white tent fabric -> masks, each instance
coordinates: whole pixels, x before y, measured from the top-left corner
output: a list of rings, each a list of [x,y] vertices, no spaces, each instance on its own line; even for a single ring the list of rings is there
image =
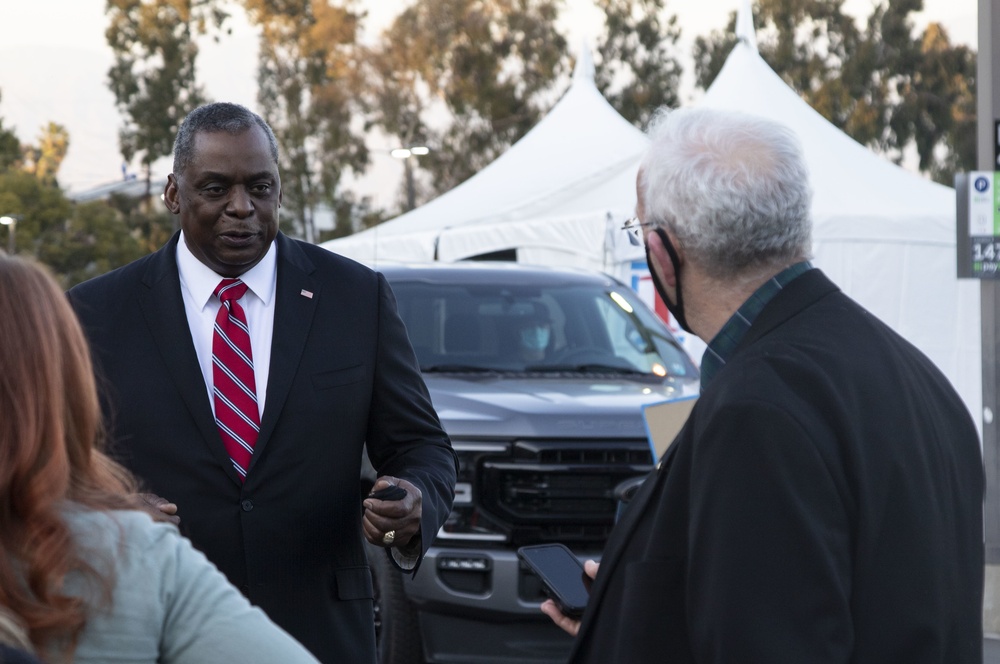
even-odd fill
[[[801,139],[813,182],[814,260],[843,290],[927,354],[955,385],[978,425],[982,407],[979,282],[956,279],[955,191],[919,177],[875,155],[831,125],[788,88],[758,55],[750,21],[742,20],[740,40],[700,104],[705,107],[737,110],[769,118],[792,128]],[[636,261],[645,261],[642,252],[629,245],[617,229],[635,208],[635,175],[648,139],[615,112],[594,87],[590,57],[583,57],[578,65],[572,86],[547,116],[518,143],[470,180],[425,205],[373,229],[323,244],[331,250],[375,266],[381,261],[453,261],[516,247],[518,262],[598,268],[629,281]]]
[[[612,266],[604,257],[605,225],[609,211],[619,224],[634,213],[634,181],[638,162],[648,143],[643,133],[622,118],[599,93],[593,81],[593,64],[587,51],[577,62],[572,86],[549,113],[514,146],[469,180],[422,206],[374,228],[323,244],[331,250],[371,265],[383,261],[457,260],[495,251],[517,248],[520,262],[586,266],[601,269]]]
[[[719,109],[736,109],[775,120],[796,131],[804,147],[813,187],[814,261],[848,294],[922,350],[949,377],[978,423],[982,409],[980,304],[978,281],[956,279],[955,190],[926,180],[879,157],[842,133],[803,101],[767,66],[752,46],[743,41],[733,51],[699,105]]]

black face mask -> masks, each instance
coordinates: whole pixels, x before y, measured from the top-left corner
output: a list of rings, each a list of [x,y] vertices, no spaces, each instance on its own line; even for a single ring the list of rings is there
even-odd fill
[[[679,267],[679,258],[666,232],[661,228],[657,228],[652,231],[659,236],[672,262],[676,281],[677,304],[672,303],[668,296],[653,267],[647,243],[646,250],[647,263],[652,281],[657,292],[671,314],[683,330],[689,333],[694,334],[688,325],[684,314],[684,310]]]

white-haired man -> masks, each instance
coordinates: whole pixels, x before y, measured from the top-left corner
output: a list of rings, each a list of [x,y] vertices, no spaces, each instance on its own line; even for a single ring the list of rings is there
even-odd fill
[[[660,114],[650,131],[651,145],[638,177],[638,220],[631,226],[643,235],[654,284],[680,324],[709,343],[702,362],[702,394],[684,428],[624,514],[607,547],[581,624],[566,618],[549,602],[542,609],[577,637],[571,662],[826,663],[977,664],[981,662],[983,565],[982,512],[984,477],[977,432],[965,407],[944,376],[919,351],[846,296],[810,263],[810,187],[801,148],[792,132],[765,119],[710,110],[686,110]]]

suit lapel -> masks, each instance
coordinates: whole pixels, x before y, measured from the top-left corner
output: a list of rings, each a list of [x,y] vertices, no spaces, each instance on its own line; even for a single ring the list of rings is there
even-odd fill
[[[179,233],[154,255],[143,278],[144,289],[139,292],[139,304],[147,325],[180,398],[191,414],[204,441],[216,459],[236,483],[241,483],[218,433],[207,394],[207,390],[192,340],[184,306],[176,260],[176,249]]]
[[[318,302],[322,295],[319,283],[311,276],[315,269],[314,264],[294,241],[279,233],[276,239],[278,253],[275,310],[271,349],[270,365],[265,404],[260,431],[250,466],[252,470],[268,442],[277,423],[300,363]],[[248,479],[254,476],[248,471]]]

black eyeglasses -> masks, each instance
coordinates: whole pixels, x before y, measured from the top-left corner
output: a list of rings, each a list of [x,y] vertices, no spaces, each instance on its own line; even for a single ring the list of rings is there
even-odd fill
[[[630,243],[635,246],[642,246],[643,242],[642,237],[642,228],[656,225],[652,222],[641,222],[638,217],[632,217],[625,222],[620,230],[626,231]]]

